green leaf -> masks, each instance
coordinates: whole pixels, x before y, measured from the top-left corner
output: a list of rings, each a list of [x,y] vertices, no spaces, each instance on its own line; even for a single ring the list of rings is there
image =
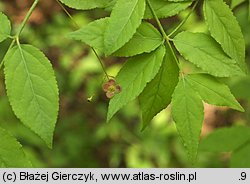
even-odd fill
[[[109,18],[104,18],[92,22],[80,29],[74,32],[68,34],[69,37],[76,40],[79,40],[102,52],[104,52],[104,32],[108,23]]]
[[[155,11],[158,18],[165,18],[176,15],[177,14],[181,11],[184,10],[192,4],[192,1],[180,2],[170,2],[162,0],[150,0],[151,3],[154,10]],[[147,5],[146,8],[144,18],[147,19],[152,19],[153,17],[153,16],[149,7]]]
[[[244,112],[244,110],[231,93],[229,87],[224,84],[218,81],[213,77],[209,75],[205,74],[192,74],[187,76],[188,79],[190,83],[193,87],[200,95],[203,100],[208,103],[211,104],[219,106],[227,106],[240,111]]]
[[[105,9],[107,11],[112,11],[113,7],[114,7],[117,1],[118,0],[110,0],[110,2],[106,4]]]
[[[144,14],[145,8],[145,0],[118,0],[112,11],[107,27],[104,34],[104,39],[105,55],[109,55],[121,48],[122,46],[130,40],[135,33],[140,24]]]
[[[249,94],[250,88],[250,76],[245,76],[247,77],[242,77],[231,79],[229,85],[233,95],[237,98],[243,99],[245,100],[249,100],[250,102],[250,92]]]
[[[145,52],[148,53],[156,49],[163,41],[161,34],[150,24],[146,22],[142,22],[142,23],[139,27],[136,32],[133,36],[132,39],[121,48],[112,55],[119,56],[124,56],[126,57],[135,55],[140,54]],[[74,32],[68,34],[69,37],[76,40],[79,40],[87,44],[103,53],[104,51],[104,30],[105,30],[108,23],[108,18],[103,18],[105,19],[100,19],[92,22],[86,26]]]
[[[143,22],[137,30],[132,39],[121,48],[112,55],[118,56],[122,56],[127,57],[137,55],[145,52],[148,53],[154,50],[162,44],[163,40],[162,36],[161,35],[158,30],[153,27],[150,23]]]
[[[116,112],[129,102],[136,98],[143,90],[148,82],[152,80],[158,72],[162,63],[165,52],[164,46],[160,46],[159,48],[152,52],[148,54],[144,54],[136,56],[128,60],[119,72],[116,78],[117,83],[121,86],[122,90],[121,93],[117,94],[110,100],[107,117],[107,123],[111,119]]]
[[[173,118],[176,124],[177,129],[180,135],[182,141],[187,150],[189,158],[189,160],[193,163],[195,162],[196,158],[199,141],[199,138],[201,130],[204,114],[203,105],[202,101],[200,97],[192,88],[192,87],[185,78],[180,80],[174,92],[172,99],[172,112]]]
[[[212,36],[214,37],[217,42],[221,44],[221,46],[225,52],[227,54],[236,61],[237,64],[244,73],[246,73],[247,69],[245,61],[245,45],[244,38],[239,25],[235,17],[229,7],[222,1],[224,0],[205,0],[204,7],[204,9],[205,19]]]
[[[111,0],[60,0],[61,2],[69,7],[76,9],[80,9],[85,10],[97,8],[102,8],[106,7]]]
[[[249,0],[248,7],[248,19],[250,22],[250,0]]]
[[[241,145],[243,146],[233,152],[231,158],[230,163],[230,167],[237,168],[249,168],[250,166],[250,159],[249,155],[250,151],[250,142],[248,141],[245,145]]]
[[[4,64],[6,65],[4,70],[5,76],[5,80],[7,91],[7,95],[9,99],[10,103],[15,114],[21,121],[23,123],[33,131],[39,135],[47,144],[50,148],[52,146],[52,142],[53,134],[57,117],[59,105],[58,94],[58,90],[56,81],[52,67],[48,59],[39,50],[34,47],[30,45],[20,45],[11,49],[6,56]]]
[[[166,0],[165,1],[174,2],[178,2],[191,1],[189,0]]]
[[[233,9],[245,1],[246,0],[231,0],[231,9]]]
[[[142,111],[143,129],[145,129],[154,116],[169,105],[170,104],[172,95],[175,88],[179,80],[178,81],[179,73],[179,69],[176,63],[175,58],[172,53],[169,47],[167,45],[166,48],[166,54],[163,61],[162,65],[158,73],[153,80],[149,83],[147,85],[139,97],[140,105]]]
[[[225,128],[221,128],[214,131],[202,140],[200,146],[200,150],[212,152],[227,152],[232,151],[238,148],[250,140],[250,129],[246,127],[240,126],[233,126],[235,127]]]
[[[19,168],[28,167],[32,167],[32,165],[28,158],[26,156],[24,152],[20,143],[11,135],[5,130],[1,128],[0,129],[0,138],[1,136],[0,143],[0,164],[5,167],[12,167]]]
[[[182,32],[177,35],[174,39],[174,43],[181,55],[201,69],[210,74],[219,77],[226,77],[238,75],[241,75],[242,73],[240,69],[236,64],[236,61],[228,57],[223,51],[220,46],[213,38],[208,35],[201,33]]]
[[[8,17],[1,12],[0,13],[0,23],[1,27],[0,32],[0,42],[4,41],[10,34],[11,30],[11,25],[9,20]]]

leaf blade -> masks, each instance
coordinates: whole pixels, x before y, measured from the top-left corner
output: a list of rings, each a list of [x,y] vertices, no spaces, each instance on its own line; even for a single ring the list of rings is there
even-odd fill
[[[4,71],[5,75],[5,80],[7,91],[7,95],[11,104],[13,110],[15,114],[22,122],[22,123],[28,127],[42,138],[50,148],[52,145],[52,140],[59,107],[58,89],[57,86],[56,81],[52,67],[49,61],[39,50],[34,47],[30,45],[21,45],[13,48],[9,51],[5,59],[5,67]]]
[[[121,48],[124,44],[128,42],[132,37],[141,23],[144,14],[145,6],[145,1],[143,0],[129,0],[131,1],[123,0],[118,0],[112,11],[107,27],[104,34],[104,41],[105,55],[109,55]]]
[[[142,115],[143,125],[142,130],[146,128],[146,127],[155,115],[165,108],[170,104],[173,92],[179,80],[178,78],[179,74],[179,69],[177,65],[174,57],[171,52],[169,47],[166,46],[166,53],[161,67],[159,71],[153,80],[147,84],[142,93],[140,94],[139,99]]]
[[[148,82],[150,82],[155,76],[159,70],[165,53],[165,50],[163,46],[160,46],[159,48],[152,52],[148,54],[144,54],[136,56],[128,60],[119,72],[116,78],[117,83],[121,86],[122,90],[119,94],[115,95],[110,101],[108,111],[107,118],[107,122],[111,121],[110,120],[117,111],[130,101],[132,100],[140,94],[143,90]]]
[[[187,76],[188,79],[191,84],[199,94],[205,102],[215,105],[220,106],[227,106],[239,111],[244,112],[244,110],[231,93],[229,88],[225,84],[221,83],[218,81],[213,77],[206,74],[192,74]]]
[[[246,73],[247,69],[245,61],[245,44],[243,35],[241,31],[241,29],[235,17],[229,7],[221,0],[205,0],[204,7],[204,11],[205,19],[211,34],[215,39],[222,47],[225,52],[226,53],[232,58],[236,60],[237,64],[244,73]]]
[[[103,8],[112,0],[60,0],[61,2],[71,8],[83,10],[85,10],[97,8]]]
[[[154,10],[155,11],[158,18],[165,18],[173,16],[179,13],[180,11],[184,10],[192,4],[192,1],[175,2],[171,2],[162,0],[150,0],[151,3]],[[149,7],[147,6],[146,5],[145,16],[144,14],[144,19],[150,19],[154,18],[151,12]]]
[[[69,33],[68,36],[73,39],[82,41],[83,42],[87,44],[96,49],[97,49],[103,53],[104,51],[104,31],[106,28],[106,26],[108,23],[109,18],[103,18],[94,21],[76,31]]]
[[[123,46],[118,50],[111,55],[117,56],[128,57],[144,53],[148,53],[154,50],[160,46],[162,44],[163,40],[161,35],[157,29],[151,24],[146,22],[142,22],[142,23],[139,27],[136,32],[130,40]]]
[[[180,80],[173,94],[172,101],[172,114],[179,134],[183,143],[187,150],[188,156],[190,161],[193,163],[195,162],[198,148],[200,132],[201,130],[204,114],[203,105],[202,101],[199,95],[194,91],[185,78]]]
[[[219,77],[226,77],[238,75],[243,75],[241,69],[236,65],[236,61],[228,57],[223,51],[218,43],[210,36],[203,33],[192,33],[187,31],[178,34],[174,39],[174,44],[179,52],[188,60],[200,68],[204,71],[212,75]]]
[[[0,23],[1,27],[0,32],[0,42],[4,41],[10,34],[11,30],[11,25],[9,20],[7,16],[1,12],[0,13]]]

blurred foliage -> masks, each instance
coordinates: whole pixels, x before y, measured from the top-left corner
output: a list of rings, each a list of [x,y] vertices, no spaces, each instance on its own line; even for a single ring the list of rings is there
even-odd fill
[[[60,113],[57,124],[54,139],[54,146],[52,150],[48,149],[40,139],[28,129],[22,125],[12,112],[4,90],[4,82],[3,71],[0,75],[1,80],[0,89],[0,124],[5,128],[19,140],[24,147],[27,154],[32,161],[35,167],[229,167],[230,158],[230,154],[211,153],[200,150],[197,164],[193,166],[188,163],[185,151],[178,137],[169,109],[164,110],[158,115],[154,119],[151,124],[145,131],[141,132],[141,127],[140,118],[138,118],[139,110],[137,100],[131,103],[122,109],[113,119],[109,124],[105,123],[108,102],[102,89],[103,77],[103,73],[100,65],[94,54],[89,47],[79,42],[73,41],[67,38],[67,33],[76,29],[74,24],[60,9],[55,11],[47,10],[50,17],[46,18],[42,24],[29,24],[25,29],[22,35],[22,42],[31,43],[44,51],[52,63],[55,69],[60,90]],[[224,126],[230,124],[240,124],[249,125],[250,111],[250,77],[239,78],[228,81],[234,94],[237,98],[241,99],[247,113],[243,114],[230,110],[230,114],[234,114],[236,118],[224,119],[231,122],[222,122]],[[248,3],[243,3],[235,8],[234,12],[238,19],[245,37],[247,58],[247,63],[250,64],[250,23],[248,19]],[[107,15],[107,11],[95,10],[84,12],[70,10],[73,15],[74,20],[82,27],[94,19]],[[201,7],[199,7],[198,11],[190,16],[186,24],[183,26],[183,30],[187,29],[196,32],[207,30],[206,26],[202,20]],[[115,76],[125,59],[109,58],[103,58],[105,64],[110,75]],[[164,24],[166,29],[173,28],[188,14],[189,10],[183,12],[178,16],[171,18]],[[12,20],[12,22],[18,23],[12,15],[8,13],[7,1],[0,2],[0,10],[5,12]],[[10,40],[8,40],[0,44],[0,59],[2,59]],[[197,70],[198,69],[186,62],[183,62],[187,71]],[[88,97],[92,97],[92,102],[87,101]]]

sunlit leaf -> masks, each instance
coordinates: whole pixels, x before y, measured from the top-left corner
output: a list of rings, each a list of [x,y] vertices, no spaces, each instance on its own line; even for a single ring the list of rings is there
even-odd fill
[[[5,69],[4,69],[7,92],[8,97],[13,110],[16,116],[28,127],[36,133],[46,142],[49,147],[53,146],[52,145],[53,134],[57,118],[58,110],[59,106],[58,101],[58,90],[54,72],[50,63],[48,59],[39,50],[34,47],[30,45],[20,45],[11,49],[8,53],[5,59]]]

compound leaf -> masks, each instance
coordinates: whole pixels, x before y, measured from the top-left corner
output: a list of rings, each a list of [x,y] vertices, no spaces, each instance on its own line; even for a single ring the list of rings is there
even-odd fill
[[[7,95],[9,99],[10,103],[15,114],[21,121],[23,123],[33,131],[39,135],[47,144],[50,148],[52,145],[52,140],[59,107],[58,90],[54,72],[50,63],[48,59],[39,50],[34,47],[30,45],[18,45],[10,50],[5,58],[5,67],[4,71],[5,75],[5,80],[7,91]]]
[[[235,60],[228,57],[223,51],[218,43],[210,36],[203,33],[182,32],[177,35],[174,39],[174,43],[180,54],[184,56],[188,60],[193,63],[198,67],[199,67],[209,74],[219,77],[226,77],[238,75],[242,75],[242,71],[240,69],[236,64]]]
[[[147,85],[139,97],[140,106],[142,111],[143,129],[146,128],[146,127],[155,115],[165,108],[170,104],[172,95],[175,88],[178,82],[179,73],[179,69],[176,63],[175,58],[172,53],[169,47],[167,45],[166,47],[166,53],[161,67],[158,73],[153,80],[149,83]]]
[[[207,74],[192,74],[187,76],[187,77],[189,81],[193,87],[200,95],[203,100],[208,103],[211,104],[219,106],[227,106],[240,111],[244,111],[244,110],[231,93],[229,87],[224,84],[220,82],[213,77]]]
[[[114,52],[119,49],[126,43],[130,40],[135,33],[137,29],[141,23],[144,13],[145,9],[145,0],[118,0],[113,9],[110,17],[109,22],[105,31],[104,38],[104,42],[105,54],[108,55],[112,54]]]
[[[205,19],[210,30],[211,34],[215,39],[221,46],[225,52],[227,54],[236,61],[236,63],[245,74],[247,70],[247,69],[245,61],[245,44],[242,32],[238,23],[235,16],[233,14],[228,5],[227,6],[223,0],[205,0],[204,5],[204,9]]]
[[[0,33],[0,42],[4,41],[10,34],[11,30],[11,25],[9,20],[8,17],[1,12],[0,13],[0,26],[1,24]]]
[[[117,83],[121,86],[122,90],[119,94],[117,94],[110,100],[107,117],[107,122],[112,118],[115,113],[130,101],[136,98],[143,90],[148,82],[152,80],[158,72],[162,63],[165,52],[164,46],[160,46],[160,47],[151,53],[139,55],[132,58],[128,60],[119,72],[116,78]]]
[[[172,114],[178,131],[182,141],[187,150],[190,161],[193,162],[196,160],[197,150],[198,150],[199,138],[203,120],[204,114],[203,105],[202,101],[200,97],[188,82],[187,79],[183,78],[179,82],[173,94],[172,101]]]

